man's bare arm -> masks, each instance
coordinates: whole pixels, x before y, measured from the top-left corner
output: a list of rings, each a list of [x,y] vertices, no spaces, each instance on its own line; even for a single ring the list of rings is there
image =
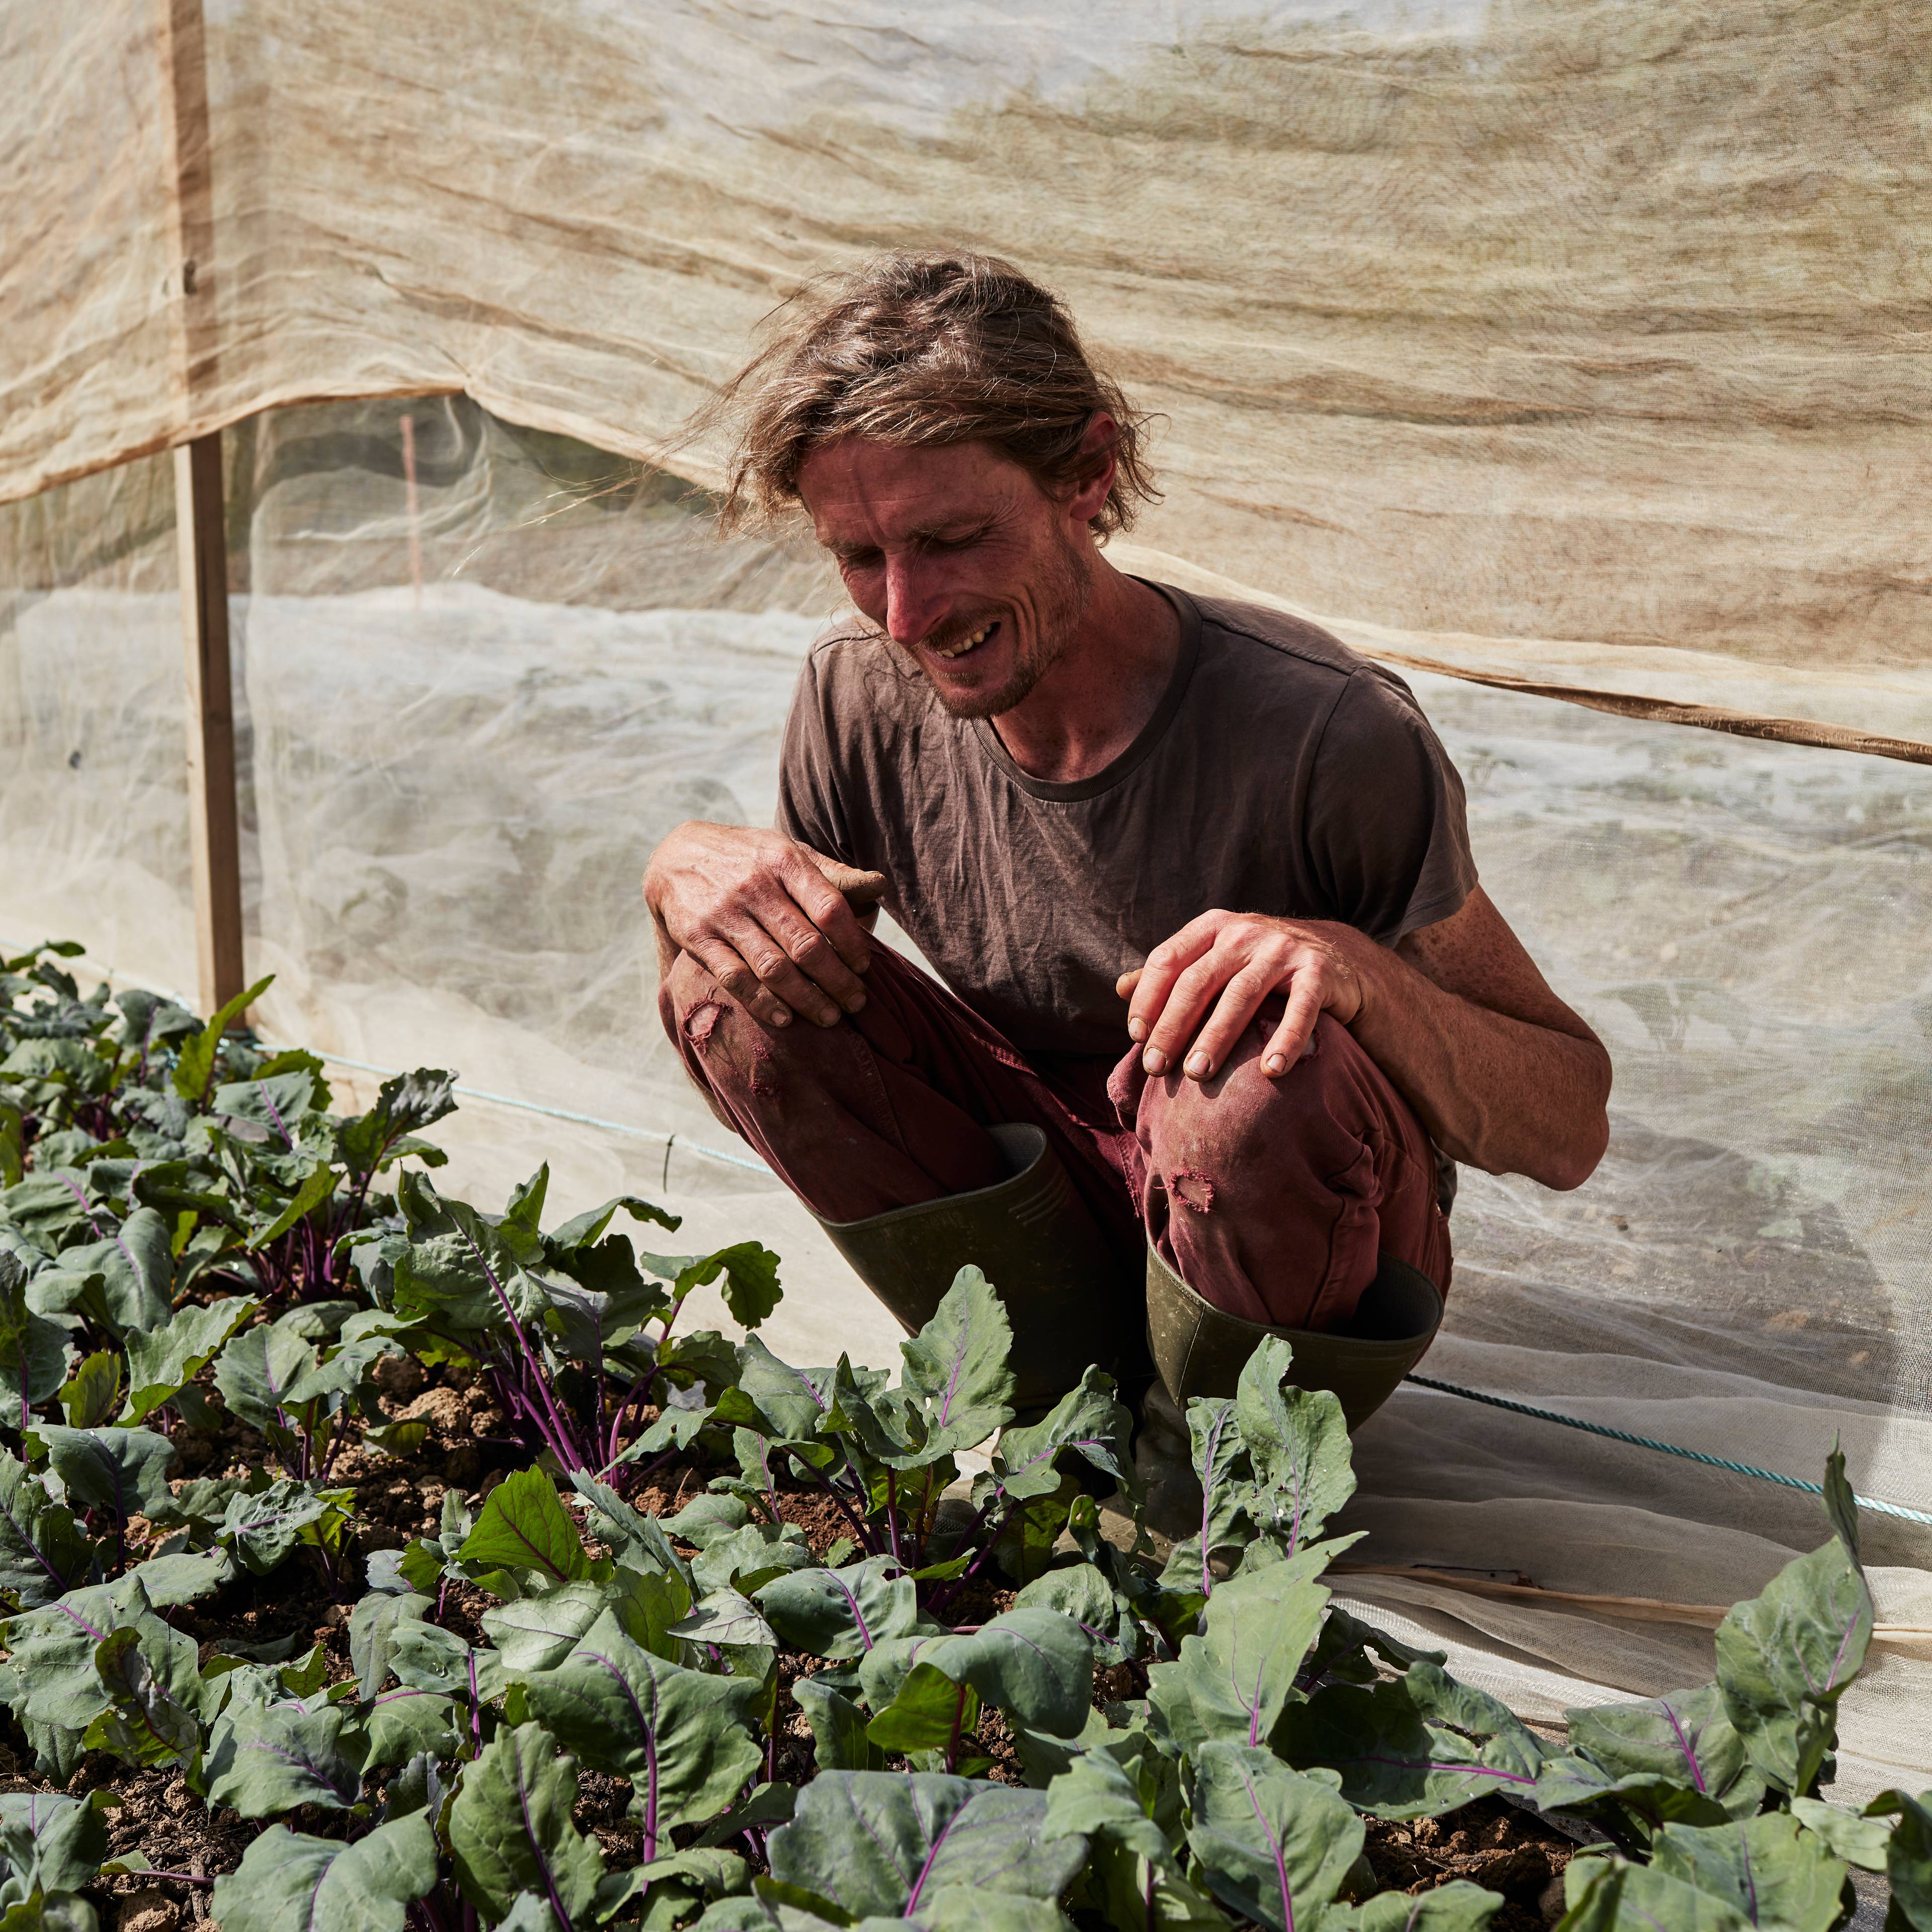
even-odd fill
[[[1493,1172],[1520,1172],[1555,1189],[1580,1186],[1599,1162],[1608,1139],[1609,1057],[1590,1028],[1553,993],[1500,914],[1479,887],[1456,914],[1384,948],[1348,926],[1216,911],[1194,921],[1120,982],[1131,1004],[1129,1027],[1151,1072],[1179,1064],[1192,1078],[1211,1078],[1270,993],[1285,993],[1287,1012],[1264,1048],[1264,1069],[1277,1077],[1298,1058],[1322,1010],[1344,1023],[1415,1109],[1436,1144],[1454,1158]]]

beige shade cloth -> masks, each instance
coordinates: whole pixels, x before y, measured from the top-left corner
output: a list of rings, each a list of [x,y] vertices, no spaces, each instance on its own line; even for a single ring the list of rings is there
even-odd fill
[[[702,502],[669,481],[452,399],[274,410],[226,439],[250,968],[280,976],[257,1012],[272,1035],[328,1053],[345,1105],[378,1077],[361,1066],[450,1066],[466,1084],[444,1181],[488,1208],[548,1160],[559,1215],[631,1190],[684,1212],[690,1251],[756,1237],[784,1258],[772,1346],[792,1360],[892,1362],[894,1329],[802,1208],[707,1114],[661,1035],[637,879],[654,839],[682,817],[768,823],[775,802],[779,730],[800,653],[836,595],[814,559],[778,544],[715,542]],[[1467,782],[1473,848],[1486,886],[1552,981],[1606,1040],[1616,1067],[1610,1152],[1573,1195],[1465,1171],[1454,1215],[1456,1277],[1429,1374],[1559,1412],[1815,1480],[1835,1438],[1862,1492],[1932,1513],[1932,771],[1882,758],[1696,732],[1416,672],[1414,685]],[[1825,1534],[1815,1501],[1755,1480],[1409,1388],[1360,1432],[1348,1600],[1543,1723],[1570,1706],[1706,1680],[1714,1615]],[[70,934],[118,978],[178,988],[194,970],[168,464],[151,458],[0,508],[0,944]],[[1838,1796],[1931,1784],[1932,1529],[1873,1515],[1863,1525],[1882,1636],[1845,1711]],[[410,410],[418,488],[412,516],[400,431]]]
[[[1004,251],[1062,290],[1156,426],[1165,498],[1139,532],[1149,548],[1321,614],[1378,655],[1678,718],[1924,758],[1932,742],[1929,280],[1932,280],[1932,14],[1905,0],[1457,0],[1208,6],[1196,0],[1107,0],[1088,7],[776,0],[753,10],[683,0],[475,0],[434,7],[204,0],[106,0],[86,9],[4,0],[0,118],[0,496],[16,496],[301,398],[466,392],[505,418],[648,457],[742,356],[753,325],[805,274],[880,248],[949,242]],[[688,475],[715,476],[717,450],[676,458]]]

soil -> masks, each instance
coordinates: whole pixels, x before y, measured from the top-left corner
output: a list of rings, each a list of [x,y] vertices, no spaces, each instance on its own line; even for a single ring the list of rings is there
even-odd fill
[[[385,1418],[427,1424],[422,1443],[406,1454],[385,1454],[356,1441],[340,1447],[327,1474],[331,1486],[352,1491],[355,1526],[349,1573],[358,1580],[367,1556],[437,1530],[445,1492],[458,1486],[476,1500],[504,1475],[530,1463],[533,1449],[514,1436],[487,1388],[464,1371],[392,1359],[376,1371]],[[0,1714],[0,1792],[112,1790],[119,1800],[108,1822],[113,1856],[138,1851],[154,1870],[100,1879],[88,1888],[108,1932],[184,1932],[207,1921],[212,1880],[234,1868],[262,1825],[208,1809],[172,1769],[137,1771],[106,1754],[89,1754],[64,1788],[30,1774],[33,1754],[9,1718]],[[1561,1874],[1574,1846],[1534,1814],[1486,1798],[1441,1820],[1367,1825],[1366,1856],[1382,1887],[1417,1893],[1455,1878],[1468,1879],[1505,1895],[1494,1932],[1538,1932],[1560,1915]],[[350,1677],[347,1620],[358,1588],[337,1602],[316,1564],[297,1558],[264,1579],[243,1574],[212,1596],[166,1612],[170,1622],[201,1644],[204,1658],[225,1646],[286,1644],[292,1658],[322,1644],[330,1682]],[[176,1425],[176,1483],[264,1467],[268,1450],[258,1434],[219,1411],[211,1427]],[[598,1839],[610,1870],[634,1864],[641,1849],[627,1781],[580,1769],[575,1822]],[[790,1652],[779,1656],[776,1737],[766,1776],[797,1784],[812,1771],[812,1736],[790,1687],[818,1660]],[[793,1479],[778,1484],[779,1513],[802,1529],[816,1556],[850,1534],[850,1524],[823,1491]],[[702,1492],[715,1468],[680,1457],[658,1468],[631,1498],[640,1510],[670,1516]],[[987,1711],[962,1750],[982,1776],[1016,1786],[1024,1782],[1010,1731],[1000,1713]],[[946,1607],[953,1623],[982,1623],[1011,1606],[1016,1592],[997,1574],[971,1577]],[[482,1640],[479,1618],[495,1600],[469,1585],[449,1586],[439,1620],[471,1642]],[[1145,1694],[1145,1667],[1126,1663],[1098,1675],[1096,1707]],[[352,1822],[342,1814],[304,1806],[287,1816],[290,1828],[323,1838],[345,1836]],[[130,1561],[136,1561],[165,1534],[136,1519],[130,1526]]]

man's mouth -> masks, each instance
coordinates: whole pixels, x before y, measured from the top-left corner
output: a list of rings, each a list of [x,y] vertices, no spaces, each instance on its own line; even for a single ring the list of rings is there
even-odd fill
[[[950,662],[958,659],[975,650],[996,634],[999,628],[998,620],[993,620],[956,643],[945,646],[928,645],[926,648],[935,656]]]

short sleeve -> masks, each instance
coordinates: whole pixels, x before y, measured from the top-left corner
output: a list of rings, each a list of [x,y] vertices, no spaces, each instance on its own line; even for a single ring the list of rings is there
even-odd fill
[[[815,648],[802,665],[788,717],[781,755],[776,827],[786,836],[839,862],[857,867],[844,812],[840,806],[834,749],[836,741],[828,688],[820,674],[820,651]]]
[[[1478,881],[1467,829],[1466,794],[1460,775],[1406,685],[1378,666],[1365,666],[1351,675],[1323,732],[1310,784],[1305,822],[1310,869],[1338,919],[1386,944],[1460,910]]]

